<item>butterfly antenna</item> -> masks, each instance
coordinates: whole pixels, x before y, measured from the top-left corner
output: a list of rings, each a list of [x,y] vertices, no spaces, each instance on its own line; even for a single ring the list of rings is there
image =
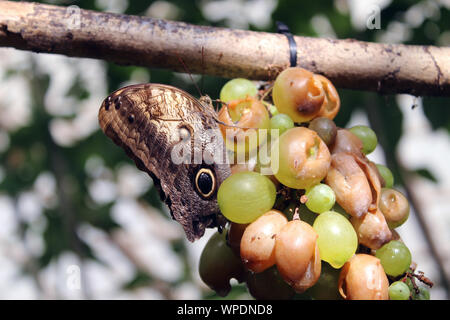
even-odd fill
[[[186,65],[181,57],[177,54],[177,57],[180,62],[183,66],[185,70],[185,71],[189,76],[192,82],[196,88],[200,96],[204,96],[203,95],[200,89],[197,84],[194,80],[190,71]]]
[[[258,130],[258,128],[250,127],[243,127],[241,126],[228,124],[222,121],[215,117],[213,117],[214,121],[215,121],[220,124],[227,127],[242,129],[251,129]]]
[[[261,99],[262,100],[263,100],[270,94],[273,89],[273,86],[275,85],[271,84],[268,88],[264,89]]]
[[[204,76],[205,72],[204,55],[204,48],[202,45],[201,49],[202,55],[201,63],[202,67],[201,81],[200,86],[203,93],[204,87]]]
[[[212,104],[213,103],[215,102],[216,103],[215,107],[213,104],[215,110],[216,110],[217,113],[219,111],[219,107],[218,107],[220,104],[224,105],[222,104],[228,105],[227,103],[219,99],[211,99]]]
[[[183,121],[183,119],[179,118],[167,118],[155,117],[154,119],[162,121],[174,122]]]

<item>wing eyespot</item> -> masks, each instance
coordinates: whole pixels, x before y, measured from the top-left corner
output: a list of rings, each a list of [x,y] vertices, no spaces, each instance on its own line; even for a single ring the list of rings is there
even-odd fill
[[[207,168],[201,168],[197,173],[195,179],[195,188],[196,190],[202,197],[207,199],[213,195],[216,188],[216,180],[214,175],[211,169]]]

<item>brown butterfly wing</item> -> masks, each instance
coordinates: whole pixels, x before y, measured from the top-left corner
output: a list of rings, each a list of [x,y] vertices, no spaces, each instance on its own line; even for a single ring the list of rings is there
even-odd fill
[[[218,187],[230,174],[230,167],[226,159],[226,149],[215,118],[215,112],[211,106],[203,104],[185,92],[172,86],[157,84],[139,84],[125,87],[114,92],[103,101],[99,113],[99,123],[104,133],[118,145],[123,148],[129,157],[133,159],[138,168],[146,172],[153,178],[155,185],[159,188],[161,197],[169,207],[173,218],[183,225],[187,238],[191,241],[201,237],[204,233],[206,227],[213,227],[218,225],[221,219],[216,196]],[[195,187],[195,178],[201,168],[207,168],[213,174],[215,182],[213,192],[205,198]],[[181,146],[190,152],[189,163],[180,163],[172,159]],[[220,151],[224,155],[221,160],[211,164],[211,153]]]

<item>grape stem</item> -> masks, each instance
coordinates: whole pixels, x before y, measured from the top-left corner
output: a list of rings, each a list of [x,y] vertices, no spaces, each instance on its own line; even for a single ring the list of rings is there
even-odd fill
[[[420,291],[416,283],[415,284],[415,280],[414,277],[410,274],[412,273],[407,272],[401,281],[404,282],[406,282],[407,277],[408,278],[410,279],[414,290],[416,294],[419,294]]]
[[[431,288],[433,287],[434,283],[428,278],[424,275],[424,272],[420,271],[418,271],[418,274],[414,274],[413,272],[412,276],[416,278],[420,281],[425,284]]]
[[[418,286],[415,280],[417,279],[418,280],[426,285],[431,288],[432,288],[434,284],[430,279],[426,277],[422,271],[418,271],[418,273],[415,273],[415,267],[411,268],[411,271],[408,271],[401,280],[402,282],[406,282],[406,279],[410,279],[416,294],[419,294],[420,291]]]
[[[228,124],[220,120],[215,117],[212,119],[218,123],[224,126],[234,128],[247,130],[250,129],[258,130],[258,128],[252,127],[246,127],[235,125]]]
[[[270,84],[269,87],[263,90],[263,95],[262,93],[261,98],[260,100],[264,103],[265,101],[264,100],[271,92],[273,88],[273,84]]]

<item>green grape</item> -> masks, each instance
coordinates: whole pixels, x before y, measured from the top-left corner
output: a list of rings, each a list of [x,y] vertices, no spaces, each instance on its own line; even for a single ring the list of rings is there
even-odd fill
[[[430,300],[430,293],[428,289],[424,287],[419,287],[419,293],[413,295],[414,300]]]
[[[230,279],[234,278],[241,282],[244,280],[245,270],[240,258],[236,256],[231,248],[227,245],[225,231],[221,234],[217,232],[209,239],[201,254],[199,265],[199,274],[203,282],[216,292],[221,296],[225,296],[231,291]]]
[[[384,187],[387,188],[392,188],[392,187],[394,183],[394,178],[392,173],[389,168],[385,166],[380,164],[376,164],[376,168],[377,167],[380,174],[385,182]]]
[[[223,215],[229,220],[233,222],[243,224],[250,223],[272,208],[276,199],[276,189],[272,181],[267,177],[255,172],[240,172],[230,176],[220,185],[217,196],[219,207]]]
[[[292,287],[287,284],[281,277],[275,265],[274,266],[264,271],[259,273],[249,273],[246,281],[249,292],[255,299],[264,300],[286,300],[291,298],[294,296],[295,292]]]
[[[407,284],[401,281],[396,281],[391,284],[389,288],[389,296],[390,300],[408,300],[410,296],[410,292],[409,288]]]
[[[277,114],[270,119],[270,129],[278,129],[279,131],[279,136],[287,130],[294,127],[294,123],[293,121],[288,115],[284,114]]]
[[[270,113],[270,114],[272,117],[278,115],[279,113],[278,109],[273,105],[271,104],[270,103],[268,109]]]
[[[222,87],[220,94],[220,100],[226,103],[234,100],[243,99],[248,96],[255,97],[257,94],[257,88],[253,82],[249,80],[241,78],[237,78],[229,81]]]
[[[338,285],[339,277],[341,270],[333,268],[327,263],[322,261],[321,273],[319,278],[315,285],[306,291],[305,293],[309,294],[313,299],[318,300],[343,300],[339,292]]]
[[[316,132],[325,143],[328,146],[332,145],[334,142],[336,138],[337,132],[337,128],[333,120],[329,119],[325,117],[318,117],[320,118],[313,119],[310,123],[308,127],[310,129]]]
[[[376,257],[379,258],[382,265],[386,273],[391,276],[397,276],[401,275],[407,271],[410,266],[411,262],[411,254],[408,248],[401,241],[393,240],[386,244],[376,251]]]
[[[349,129],[349,131],[350,131],[354,134],[362,141],[363,145],[363,150],[362,150],[365,155],[370,154],[376,147],[378,142],[377,137],[374,131],[370,128],[366,126],[358,125],[360,126],[355,126]]]
[[[321,260],[328,262],[333,268],[339,268],[343,266],[347,260],[351,258],[355,254],[358,244],[357,236],[355,231],[349,220],[337,212],[331,211],[327,211],[319,215],[314,222],[313,227],[318,235],[318,244]]]
[[[328,185],[324,184],[318,184],[307,190],[305,194],[307,198],[306,205],[308,209],[314,212],[319,214],[323,212],[328,211],[332,208],[335,203],[336,198],[334,192]]]

